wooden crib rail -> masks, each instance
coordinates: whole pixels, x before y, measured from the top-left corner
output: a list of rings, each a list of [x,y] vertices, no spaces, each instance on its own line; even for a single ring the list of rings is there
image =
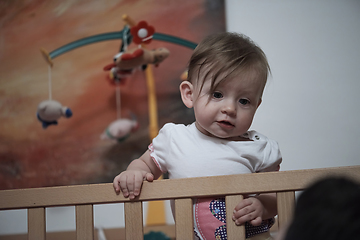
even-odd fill
[[[235,206],[242,198],[243,194],[276,192],[278,201],[278,219],[280,227],[291,219],[291,215],[295,198],[295,191],[302,190],[317,179],[328,176],[339,175],[348,177],[360,182],[360,166],[302,170],[225,176],[164,180],[159,180],[152,183],[144,182],[141,194],[136,200],[130,201],[121,195],[116,195],[111,184],[98,184],[26,189],[0,191],[0,210],[28,208],[28,239],[45,240],[45,208],[50,207],[75,205],[76,211],[76,224],[77,240],[94,239],[93,212],[93,204],[99,204],[116,203],[123,202],[125,211],[125,225],[126,239],[143,239],[142,205],[142,201],[175,199],[176,239],[192,239],[193,233],[192,198],[214,196],[225,196],[227,208],[227,216],[230,217]],[[227,222],[228,240],[244,236],[244,227],[238,227],[229,219]]]

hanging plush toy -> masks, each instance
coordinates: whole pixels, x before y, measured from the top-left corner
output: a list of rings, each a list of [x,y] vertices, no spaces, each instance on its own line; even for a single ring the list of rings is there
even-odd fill
[[[61,117],[65,117],[68,118],[72,116],[73,114],[71,110],[67,107],[62,106],[58,101],[52,100],[52,86],[51,71],[53,64],[53,63],[49,54],[45,49],[40,49],[42,54],[44,57],[48,64],[48,69],[49,77],[48,75],[49,91],[49,100],[42,101],[38,106],[37,111],[37,116],[38,120],[42,123],[42,126],[45,130],[48,126],[52,125],[56,125],[58,124],[57,120]]]
[[[138,122],[134,119],[118,119],[110,124],[106,129],[104,132],[100,137],[102,139],[109,139],[116,140],[120,142],[124,141],[127,137],[129,137],[131,132],[135,132],[139,127]]]
[[[56,125],[58,124],[57,120],[61,117],[65,117],[68,118],[72,116],[72,111],[67,107],[62,106],[59,102],[52,100],[46,100],[41,102],[38,106],[37,117],[40,122],[42,122],[42,126],[45,130],[49,125]]]
[[[124,52],[121,52],[114,56],[114,63],[108,65],[104,67],[105,72],[110,70],[110,79],[113,81],[118,81],[123,82],[128,76],[132,74],[135,69],[140,68],[145,69],[148,64],[153,64],[156,66],[169,56],[169,50],[165,48],[158,48],[153,50],[149,50],[141,48],[136,48],[134,49],[128,50]]]

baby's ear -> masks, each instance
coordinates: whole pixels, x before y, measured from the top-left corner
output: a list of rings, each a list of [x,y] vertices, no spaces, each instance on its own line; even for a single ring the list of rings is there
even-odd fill
[[[180,86],[180,90],[181,96],[183,102],[186,107],[191,108],[193,107],[193,84],[188,81],[183,81]]]

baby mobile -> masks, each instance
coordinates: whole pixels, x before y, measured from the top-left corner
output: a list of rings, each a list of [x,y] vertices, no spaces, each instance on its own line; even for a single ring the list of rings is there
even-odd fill
[[[119,53],[115,55],[112,63],[105,66],[104,70],[109,72],[108,81],[115,86],[117,115],[117,119],[108,125],[101,137],[103,139],[112,139],[119,142],[124,140],[131,132],[136,130],[138,126],[135,115],[130,119],[121,118],[120,86],[124,85],[133,72],[140,69],[145,71],[148,92],[149,124],[149,137],[151,141],[158,133],[157,105],[156,98],[155,84],[151,64],[156,66],[169,56],[169,51],[165,48],[160,48],[153,50],[146,49],[145,45],[154,40],[166,41],[193,49],[197,46],[197,44],[181,38],[161,33],[156,33],[154,28],[148,25],[146,21],[141,21],[137,24],[126,15],[122,18],[127,24],[122,31],[101,34],[88,37],[69,43],[49,53],[42,49],[42,53],[49,64],[49,100],[44,101],[39,104],[37,115],[44,129],[51,125],[56,125],[58,120],[61,116],[68,118],[73,115],[70,109],[62,106],[59,102],[52,100],[51,91],[51,67],[53,66],[52,59],[67,52],[82,46],[102,41],[121,39],[122,41]],[[148,214],[146,222],[147,225],[162,225],[166,223],[164,202],[160,201],[151,201],[148,205]],[[129,49],[128,46],[133,42],[138,45],[136,48]]]
[[[114,62],[104,67],[104,71],[110,71],[108,79],[112,85],[115,85],[116,89],[116,93],[117,119],[109,125],[101,136],[101,139],[113,139],[120,142],[127,138],[131,132],[137,131],[138,125],[135,116],[131,119],[121,119],[120,86],[125,84],[127,78],[135,71],[139,69],[148,71],[148,64],[152,64],[156,66],[169,56],[169,51],[165,48],[160,48],[149,51],[145,48],[145,44],[149,44],[152,40],[155,29],[145,21],[140,21],[136,26],[127,16],[123,19],[128,22],[128,24],[132,26],[130,30],[126,25],[123,31],[123,37],[120,52],[114,56]],[[132,41],[139,46],[128,50],[128,46]],[[154,90],[148,94],[155,94]],[[151,109],[150,104],[149,107]]]
[[[155,33],[154,27],[149,25],[146,21],[141,21],[136,23],[125,14],[122,19],[127,23],[122,31],[102,34],[92,36],[75,41],[61,47],[49,53],[44,49],[40,49],[48,64],[49,99],[41,102],[38,106],[37,113],[37,119],[41,122],[44,129],[51,125],[57,125],[60,117],[70,118],[73,114],[69,107],[62,106],[59,102],[52,99],[52,85],[51,72],[53,65],[52,59],[64,53],[85,45],[107,40],[121,39],[121,46],[119,52],[115,55],[112,63],[105,66],[102,70],[109,71],[107,79],[115,88],[116,100],[116,120],[110,123],[101,135],[101,139],[111,139],[120,142],[124,140],[134,131],[138,130],[138,124],[135,116],[133,113],[131,119],[121,118],[121,102],[120,89],[126,82],[129,77],[137,70],[145,70],[148,92],[149,120],[149,131],[150,139],[156,136],[158,131],[157,118],[157,108],[154,78],[152,72],[152,68],[148,65],[153,65],[157,66],[169,56],[169,50],[165,48],[159,48],[152,50],[148,50],[145,45],[150,43],[154,39],[170,42],[194,49],[196,44],[180,38],[160,33]],[[138,46],[131,48],[127,47],[133,42]]]

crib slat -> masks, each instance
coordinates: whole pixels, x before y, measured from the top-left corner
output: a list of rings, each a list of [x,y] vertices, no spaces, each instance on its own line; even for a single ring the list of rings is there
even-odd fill
[[[77,240],[89,240],[94,239],[94,232],[93,211],[93,207],[92,203],[87,205],[76,205],[76,234]]]
[[[125,219],[125,239],[128,240],[143,240],[143,219],[142,206],[142,202],[140,201],[138,202],[128,202],[124,203]]]
[[[28,240],[45,240],[46,238],[46,230],[45,209],[44,207],[40,207],[38,208],[32,208],[28,209]]]
[[[289,191],[285,192],[277,192],[277,196],[278,216],[278,226],[279,228],[283,227],[291,220],[294,208],[295,202],[295,192],[293,191]]]
[[[176,199],[175,202],[175,218],[176,228],[175,226],[176,232],[176,239],[182,240],[183,239],[193,239],[194,235],[193,228],[193,203],[191,198],[187,198],[185,199]]]
[[[232,220],[233,212],[235,208],[235,207],[239,202],[243,200],[243,196],[241,195],[230,195],[232,196],[227,196],[225,197],[226,211],[227,234],[227,239],[234,239],[245,240],[245,227],[244,225],[240,226],[236,226],[235,222]]]

